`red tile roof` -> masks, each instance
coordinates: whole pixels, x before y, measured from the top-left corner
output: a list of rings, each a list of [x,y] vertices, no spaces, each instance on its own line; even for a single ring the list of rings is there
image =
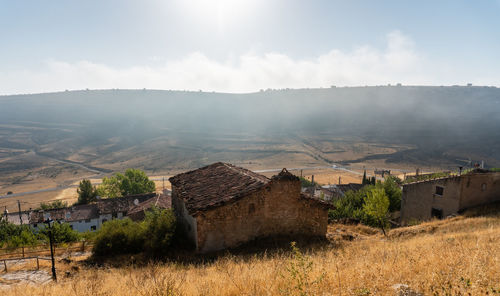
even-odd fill
[[[157,196],[149,199],[133,207],[128,211],[127,216],[133,220],[138,221],[144,219],[146,211],[150,210],[153,206],[162,209],[167,209],[171,208],[171,195],[160,194]]]
[[[169,179],[174,189],[175,194],[186,201],[186,207],[190,214],[194,214],[199,211],[220,206],[230,201],[236,200],[267,185],[271,181],[267,177],[253,172],[249,170],[226,163],[219,162],[201,168],[174,176]]]

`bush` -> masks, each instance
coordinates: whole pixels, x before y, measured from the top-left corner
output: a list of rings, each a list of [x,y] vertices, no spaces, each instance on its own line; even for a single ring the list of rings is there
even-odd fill
[[[358,191],[349,191],[341,198],[333,202],[335,208],[329,212],[329,218],[333,220],[349,218],[361,221],[363,224],[376,227],[380,227],[380,221],[372,215],[368,214],[364,209],[365,204],[368,196],[374,190],[382,190],[389,201],[389,212],[397,211],[400,209],[402,193],[400,186],[401,179],[389,176],[384,183],[378,182],[374,185],[367,185]]]
[[[122,254],[137,253],[142,250],[145,240],[144,230],[141,224],[134,222],[128,218],[121,220],[114,220],[104,223],[96,235],[93,249],[93,253],[98,256]]]
[[[171,243],[175,230],[175,216],[172,210],[161,210],[155,207],[146,213],[146,218],[144,222],[144,228],[148,238],[145,242],[144,251],[149,252],[153,255],[162,255],[167,251]]]
[[[21,226],[17,225],[4,221],[0,221],[0,247],[6,246],[10,248],[16,248],[22,246],[32,246],[38,244],[38,238],[36,234],[26,225]]]
[[[60,200],[57,200],[52,202],[46,203],[41,203],[39,208],[34,209],[36,210],[41,210],[58,209],[65,208],[68,206],[67,203]]]
[[[172,210],[162,210],[153,207],[146,215],[145,221],[139,222],[134,222],[128,218],[121,220],[114,220],[106,222],[96,234],[93,250],[94,255],[99,256],[123,254],[132,254],[142,252],[146,252],[152,256],[159,256],[164,255],[170,246],[175,230],[175,217]]]
[[[63,243],[74,242],[80,240],[80,233],[72,229],[68,223],[60,223],[54,222],[50,228],[53,234],[54,243]],[[39,231],[40,238],[49,243],[49,227],[46,226]]]

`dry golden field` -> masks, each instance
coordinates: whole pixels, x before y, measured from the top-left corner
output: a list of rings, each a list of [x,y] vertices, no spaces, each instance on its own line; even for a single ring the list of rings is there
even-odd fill
[[[330,243],[308,248],[302,247],[301,254],[285,251],[260,252],[253,255],[234,255],[228,254],[205,263],[183,264],[178,262],[156,264],[139,267],[130,266],[124,267],[95,268],[80,266],[80,270],[69,277],[60,276],[60,281],[56,284],[51,283],[41,286],[21,284],[12,286],[2,292],[4,296],[21,295],[232,295],[398,295],[392,286],[399,284],[408,285],[409,289],[428,295],[500,295],[500,215],[470,218],[458,217],[440,221],[433,221],[410,227],[392,230],[386,239],[374,229],[363,226],[329,225],[329,235]],[[70,270],[70,265],[59,266],[59,270]]]

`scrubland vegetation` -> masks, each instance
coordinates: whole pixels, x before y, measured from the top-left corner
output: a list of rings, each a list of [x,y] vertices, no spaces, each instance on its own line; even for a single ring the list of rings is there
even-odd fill
[[[362,222],[363,224],[381,228],[384,232],[389,225],[390,213],[400,209],[402,192],[399,185],[401,181],[398,177],[388,176],[384,182],[379,181],[374,184],[365,185],[360,191],[348,191],[343,197],[338,199],[333,202],[335,208],[328,213],[331,220],[346,219],[344,218],[353,219]]]
[[[500,217],[498,213],[485,217],[457,217],[446,220],[428,222],[415,226],[391,230],[385,238],[379,231],[362,225],[350,226],[335,224],[329,226],[330,243],[315,245],[302,245],[297,248],[275,249],[248,255],[236,255],[228,253],[213,260],[191,263],[180,261],[142,265],[126,264],[121,267],[85,267],[71,278],[61,278],[59,282],[40,286],[18,285],[4,291],[2,295],[166,295],[395,295],[393,284],[404,284],[414,291],[429,295],[500,295]],[[355,240],[349,241],[340,239],[339,233],[352,235]]]
[[[102,227],[96,234],[94,238],[94,243],[93,252],[95,256],[115,256],[121,254],[133,254],[143,252],[151,256],[161,256],[168,252],[173,237],[175,233],[175,217],[172,210],[162,210],[157,208],[153,208],[146,213],[145,221],[135,222],[127,218],[120,220],[114,220],[104,223]]]
[[[5,247],[9,248],[26,247],[30,246],[31,247],[41,245],[48,244],[49,240],[49,233],[48,228],[40,228],[40,230],[35,230],[27,225],[15,225],[2,220],[0,223],[0,248]],[[71,229],[68,223],[54,223],[51,229],[53,233],[55,243],[64,243],[75,242],[87,236],[85,235]]]

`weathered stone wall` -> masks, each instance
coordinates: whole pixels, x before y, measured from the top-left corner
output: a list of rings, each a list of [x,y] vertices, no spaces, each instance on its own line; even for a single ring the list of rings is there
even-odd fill
[[[441,210],[444,217],[458,212],[460,206],[461,186],[461,178],[457,176],[458,177],[450,177],[428,181],[419,182],[407,184],[403,186],[403,191],[401,209],[401,223],[405,225],[412,220],[420,220],[418,221],[428,220],[432,217],[431,214],[433,208]],[[436,186],[440,186],[443,187],[443,195],[436,194]]]
[[[193,247],[197,248],[197,224],[195,218],[190,215],[189,214],[186,208],[185,203],[183,200],[177,197],[176,190],[177,189],[173,188],[172,193],[172,207],[176,216],[177,223],[176,227],[180,230],[180,232],[185,234],[187,239],[190,241]]]
[[[401,220],[402,224],[406,224],[413,219],[418,220],[427,220],[431,218],[431,212],[432,208],[443,210],[443,217],[454,214],[461,210],[498,201],[500,201],[500,173],[473,173],[464,175],[408,184],[403,186],[403,192],[401,210]],[[436,186],[443,186],[443,195],[440,196],[436,194]]]
[[[472,207],[491,203],[496,201],[500,201],[500,172],[496,172],[494,173],[475,173],[462,176],[462,192],[460,204],[460,210]]]
[[[262,189],[236,201],[220,207],[202,212],[196,216],[197,228],[197,249],[201,252],[208,252],[236,246],[259,237],[265,237],[279,235],[301,235],[324,236],[327,230],[328,216],[327,210],[313,201],[308,201],[300,197],[300,182],[287,180],[273,180]]]

